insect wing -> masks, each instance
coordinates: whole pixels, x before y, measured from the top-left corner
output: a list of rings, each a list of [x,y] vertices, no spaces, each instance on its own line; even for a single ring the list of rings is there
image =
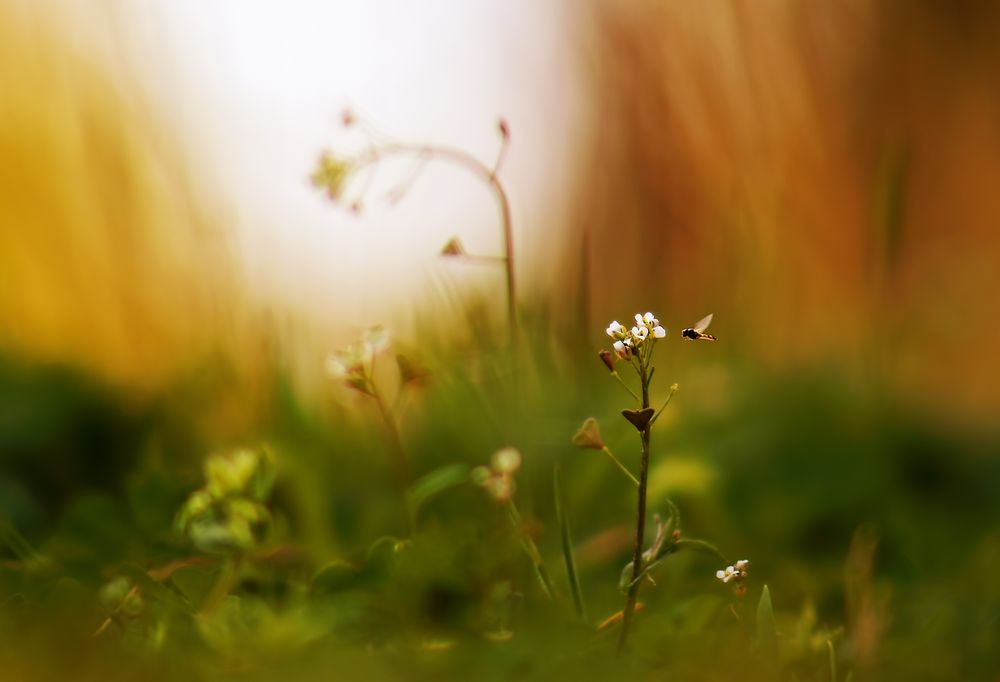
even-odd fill
[[[700,334],[704,332],[712,322],[713,314],[709,314],[694,325],[693,329]]]

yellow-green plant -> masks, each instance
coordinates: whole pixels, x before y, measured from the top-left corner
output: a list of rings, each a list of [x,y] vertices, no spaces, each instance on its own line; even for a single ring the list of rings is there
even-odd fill
[[[239,449],[209,457],[204,464],[205,485],[190,495],[175,518],[175,529],[187,537],[196,548],[207,553],[226,555],[237,555],[246,553],[258,546],[271,523],[271,516],[264,503],[268,497],[274,482],[275,472],[271,456],[264,449]]]

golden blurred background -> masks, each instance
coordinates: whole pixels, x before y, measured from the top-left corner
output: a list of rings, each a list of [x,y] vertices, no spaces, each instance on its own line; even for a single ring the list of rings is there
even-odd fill
[[[121,85],[78,40],[70,25],[74,18],[30,3],[13,2],[0,5],[0,123],[0,144],[3,160],[0,183],[0,344],[42,363],[71,360],[116,381],[142,387],[161,386],[197,353],[204,352],[219,331],[220,316],[239,296],[232,287],[231,254],[224,248],[222,231],[186,160],[177,151],[168,126],[121,91]]]
[[[556,176],[548,209],[524,208],[516,228],[527,289],[521,303],[551,302],[557,328],[579,327],[582,309],[595,342],[604,324],[623,310],[655,308],[674,332],[712,311],[716,329],[742,361],[773,370],[825,365],[896,391],[903,398],[961,418],[989,419],[1000,405],[994,352],[1000,329],[994,295],[1000,285],[1000,192],[1000,8],[990,1],[849,3],[734,2],[594,2],[568,5],[550,37],[576,67],[577,121],[538,114],[548,128],[572,132],[573,148],[537,170],[546,150],[530,144],[532,172]],[[239,226],[181,139],[186,132],[144,98],[137,83],[116,70],[100,41],[129,29],[110,5],[86,11],[10,0],[0,5],[0,139],[4,159],[0,192],[0,345],[29,359],[76,362],[126,386],[161,387],[215,353],[225,356],[250,386],[274,358],[276,345],[310,368],[334,338],[320,310],[356,295],[350,291],[283,305],[249,291],[240,263]],[[511,178],[512,191],[527,195],[531,177],[522,173]],[[475,220],[476,235],[496,230],[488,214]]]

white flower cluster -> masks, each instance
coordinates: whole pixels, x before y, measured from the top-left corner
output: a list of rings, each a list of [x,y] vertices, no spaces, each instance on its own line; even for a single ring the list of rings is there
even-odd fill
[[[616,354],[620,359],[627,360],[631,359],[633,353],[639,351],[648,338],[658,339],[665,338],[667,333],[650,311],[644,314],[635,314],[636,324],[629,329],[617,321],[613,321],[606,330],[608,336],[614,339],[613,348]]]
[[[728,583],[733,582],[740,583],[747,577],[748,573],[746,568],[748,564],[748,560],[741,560],[732,565],[728,566],[723,570],[716,571],[716,577],[724,583]]]
[[[331,377],[345,381],[351,386],[363,392],[367,392],[368,370],[367,365],[371,363],[374,355],[389,347],[392,338],[382,326],[378,325],[367,330],[359,343],[353,344],[330,355],[326,361],[326,370]]]

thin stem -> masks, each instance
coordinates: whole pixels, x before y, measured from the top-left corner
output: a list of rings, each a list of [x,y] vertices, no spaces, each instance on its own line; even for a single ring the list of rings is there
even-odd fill
[[[647,424],[640,434],[642,449],[638,491],[636,528],[632,567],[632,582],[629,587],[623,612],[622,625],[617,650],[620,655],[624,650],[635,611],[638,591],[641,584],[639,580],[642,572],[642,560],[645,529],[647,488],[650,448],[650,434],[651,424]],[[645,358],[640,356],[639,361],[642,390],[642,409],[649,408],[648,376]]]
[[[376,404],[384,423],[389,443],[389,448],[393,461],[393,468],[398,483],[402,491],[406,489],[410,480],[409,462],[402,444],[397,424],[394,418],[374,381],[369,381],[369,392]]]
[[[559,464],[555,463],[553,473],[553,481],[555,505],[557,517],[560,528],[560,533],[565,567],[577,618],[581,622],[586,622],[587,618],[586,611],[576,565],[569,520],[565,507],[559,477]]]
[[[498,158],[497,166],[492,169],[475,157],[460,149],[447,146],[408,144],[396,142],[387,142],[371,149],[352,162],[356,169],[377,163],[387,155],[415,155],[428,158],[432,157],[447,160],[466,169],[483,180],[491,190],[498,204],[501,220],[501,232],[504,254],[502,260],[505,267],[509,326],[512,343],[517,339],[518,322],[516,311],[516,286],[514,266],[513,237],[511,209],[508,195],[497,174],[502,157]]]
[[[545,594],[550,600],[554,600],[554,591],[551,580],[534,540],[524,530],[521,517],[513,500],[508,498],[505,505],[511,523],[518,535],[523,548],[532,562],[537,577]]]
[[[678,389],[678,384],[675,383],[671,385],[670,391],[664,403],[654,415],[649,424],[653,424],[657,419],[670,402],[672,398]]]
[[[215,582],[201,604],[199,611],[203,613],[210,613],[220,606],[236,582],[242,561],[241,555],[236,555],[226,559],[221,565],[219,574]]]
[[[505,257],[501,256],[495,256],[463,253],[462,255],[447,256],[456,259],[490,265],[494,265],[505,261]]]
[[[620,376],[616,370],[611,373],[632,396],[636,401],[641,401],[641,399],[628,385]]]
[[[602,449],[629,479],[638,487],[641,483],[639,481],[617,457],[613,454],[609,448],[605,445]]]

